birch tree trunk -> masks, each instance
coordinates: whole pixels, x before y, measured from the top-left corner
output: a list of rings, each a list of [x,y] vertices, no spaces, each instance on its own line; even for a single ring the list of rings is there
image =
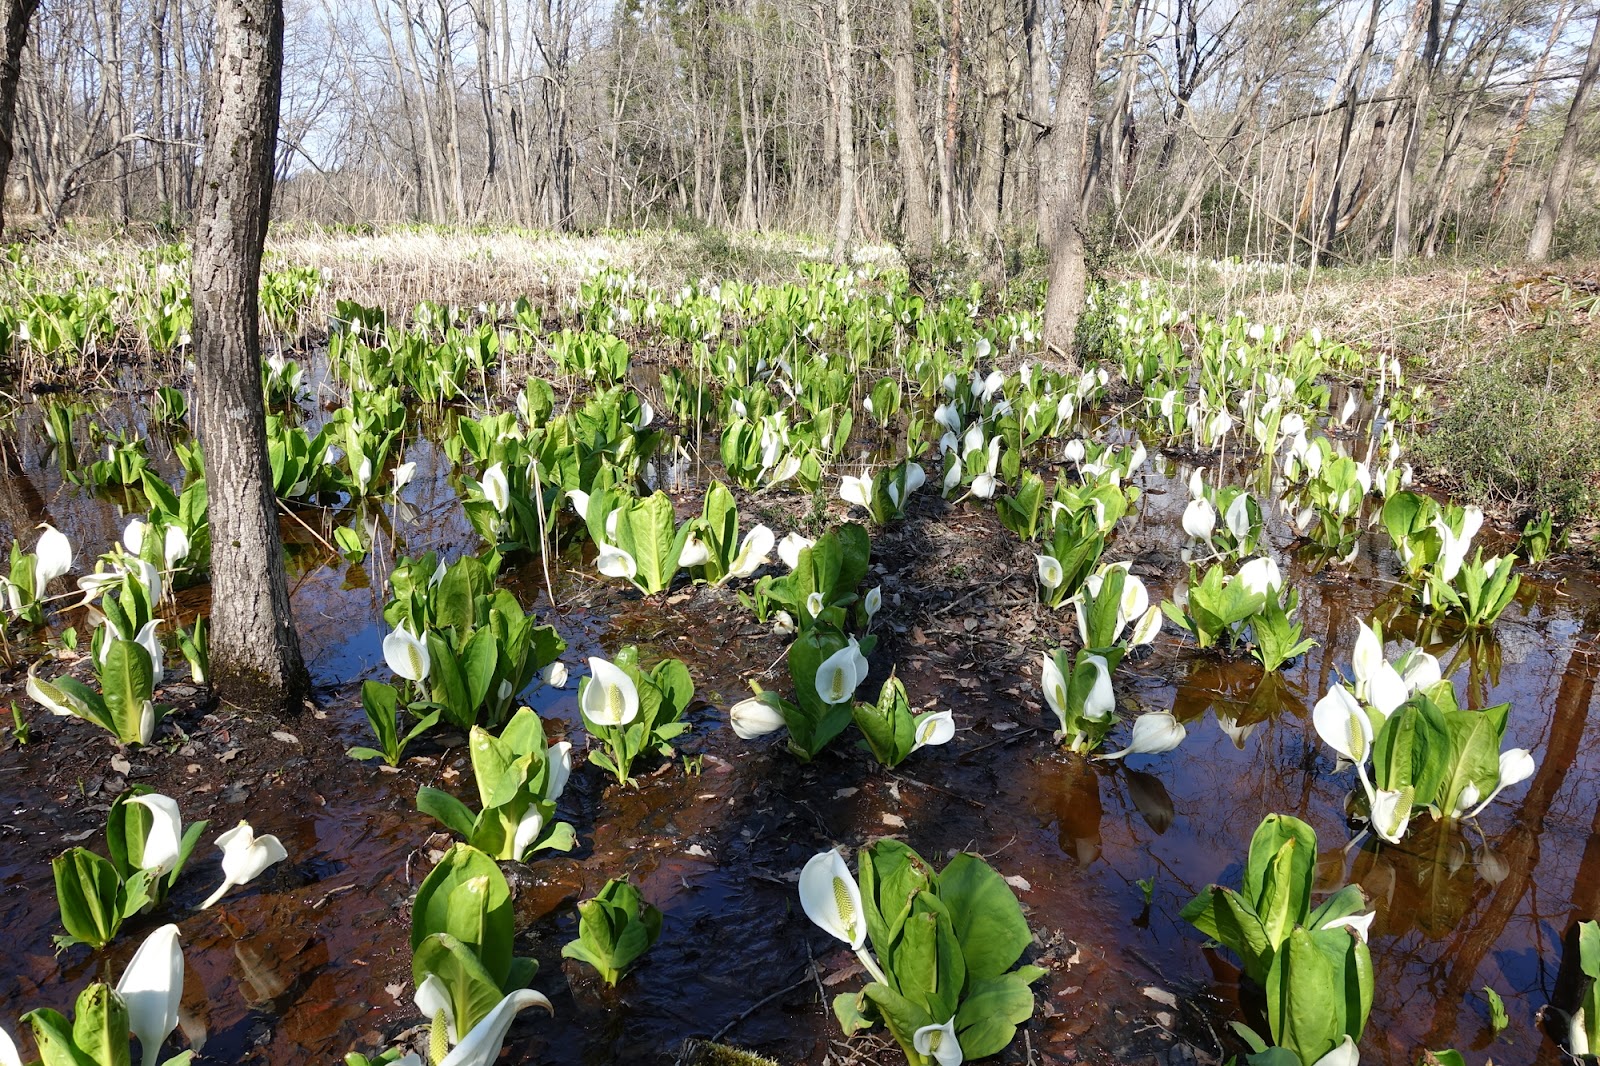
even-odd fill
[[[192,281],[199,432],[204,451],[212,537],[211,663],[214,689],[225,702],[255,710],[282,711],[293,707],[306,692],[308,681],[292,619],[275,504],[268,467],[259,342],[258,299],[260,267],[270,208],[281,82],[283,19],[281,0],[218,0],[215,11],[216,59],[213,102],[206,124],[202,194],[194,231]]]
[[[1600,15],[1597,15],[1582,74],[1577,85],[1568,114],[1564,131],[1529,241],[1527,256],[1532,262],[1544,262],[1551,257],[1555,226],[1561,203],[1569,189],[1577,152],[1577,144],[1587,98],[1600,70]]]

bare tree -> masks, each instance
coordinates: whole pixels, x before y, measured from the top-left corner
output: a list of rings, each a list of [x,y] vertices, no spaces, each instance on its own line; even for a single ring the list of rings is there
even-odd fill
[[[260,268],[272,194],[284,30],[282,0],[219,0],[216,9],[216,61],[213,100],[206,125],[203,189],[193,240],[193,305],[199,429],[204,452],[212,536],[212,666],[218,695],[231,703],[266,710],[287,710],[305,694],[308,683],[292,618],[267,453],[260,356],[258,295]]]
[[[1083,228],[1084,151],[1091,110],[1093,83],[1098,60],[1101,7],[1099,0],[1062,0],[1065,28],[1053,123],[1047,135],[1051,162],[1041,167],[1045,171],[1047,214],[1045,231],[1049,234],[1050,260],[1042,336],[1046,348],[1071,365],[1076,367],[1075,334],[1086,294],[1087,274]]]
[[[1561,203],[1570,187],[1577,150],[1577,143],[1588,95],[1600,70],[1600,14],[1597,14],[1583,69],[1567,117],[1561,141],[1551,169],[1527,249],[1527,257],[1534,262],[1547,261],[1551,255],[1555,227]]]
[[[14,148],[13,141],[14,119],[23,52],[26,42],[28,25],[40,0],[5,0],[4,40],[0,47],[0,231],[3,231],[4,213],[4,195]]]
[[[848,258],[855,214],[856,187],[858,170],[856,154],[853,55],[854,47],[849,0],[836,0],[835,17],[835,41],[837,48],[833,67],[838,145],[839,195],[834,234],[834,257],[837,262]]]
[[[891,61],[896,132],[904,208],[904,253],[913,282],[920,289],[926,286],[932,253],[933,223],[928,194],[927,161],[918,112],[914,59],[915,45],[911,0],[891,0],[894,34]]]

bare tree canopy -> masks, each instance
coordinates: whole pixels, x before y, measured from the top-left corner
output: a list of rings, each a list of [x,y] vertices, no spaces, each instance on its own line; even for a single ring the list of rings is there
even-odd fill
[[[975,5],[958,0],[538,0],[525,6],[504,0],[288,0],[283,111],[276,155],[277,217],[329,223],[400,221],[575,228],[692,224],[831,233],[843,254],[852,242],[897,242],[911,261],[927,261],[936,239],[1001,263],[1007,249],[1055,242],[1050,204],[1071,169],[1087,244],[1324,263],[1470,252],[1515,255],[1527,249],[1537,214],[1551,255],[1594,241],[1599,129],[1581,87],[1597,11],[1592,0],[1271,0],[1242,6],[1201,0],[1108,0],[1098,11],[1086,69],[1065,62],[1083,17],[1080,4],[1014,0]],[[215,7],[204,0],[75,0],[40,10],[21,56],[11,197],[24,217],[51,228],[73,213],[164,225],[184,224],[197,207],[204,72],[210,67]],[[1087,121],[1074,117],[1086,83]]]

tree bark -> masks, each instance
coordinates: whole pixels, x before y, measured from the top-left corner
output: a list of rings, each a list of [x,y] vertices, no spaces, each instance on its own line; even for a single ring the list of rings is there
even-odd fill
[[[214,689],[228,703],[265,711],[289,709],[306,693],[308,681],[292,619],[282,549],[268,466],[260,361],[258,296],[260,267],[270,208],[279,108],[284,24],[281,0],[218,0],[215,16],[216,66],[204,143],[204,180],[194,235],[192,276],[199,429],[204,450],[212,539],[212,668]]]
[[[1042,337],[1046,348],[1075,370],[1079,363],[1074,340],[1085,297],[1087,278],[1082,204],[1084,153],[1098,53],[1101,6],[1099,0],[1062,0],[1064,23],[1062,63],[1052,126],[1046,137],[1051,165],[1042,177],[1047,191],[1046,228],[1050,242],[1050,258]]]
[[[1582,74],[1576,87],[1563,134],[1529,241],[1527,256],[1531,262],[1544,262],[1551,257],[1555,226],[1561,203],[1568,191],[1576,158],[1577,144],[1587,98],[1600,70],[1600,15],[1597,15]]]
[[[1402,148],[1401,161],[1395,188],[1394,223],[1391,257],[1396,263],[1410,258],[1415,247],[1412,229],[1411,204],[1416,167],[1435,77],[1440,43],[1440,24],[1443,0],[1418,0],[1419,8],[1425,10],[1426,26],[1424,50],[1416,92],[1412,101],[1407,134]]]
[[[913,286],[924,292],[928,286],[933,240],[933,220],[928,194],[927,162],[917,106],[911,0],[895,0],[892,4],[895,40],[891,64],[898,157],[904,194],[904,252]]]
[[[982,90],[977,141],[978,171],[972,202],[972,219],[984,254],[998,263],[1001,259],[1000,248],[1001,179],[1005,162],[1005,133],[1003,123],[1008,86],[1005,50],[1005,5],[994,0],[988,10],[983,32],[982,57]]]
[[[951,0],[946,28],[947,75],[942,146],[939,156],[940,176],[939,212],[941,241],[950,243],[955,237],[955,217],[957,212],[955,178],[958,127],[959,123],[959,89],[961,54],[961,0]]]
[[[837,80],[836,100],[837,116],[836,121],[839,163],[839,195],[835,226],[834,258],[836,262],[848,262],[855,210],[857,167],[855,144],[853,78],[853,37],[850,20],[849,0],[836,0],[836,44],[838,52],[835,75]]]
[[[25,47],[28,25],[40,0],[5,0],[5,37],[0,54],[0,231],[3,231],[5,195],[10,165],[14,150],[14,119],[22,55]]]

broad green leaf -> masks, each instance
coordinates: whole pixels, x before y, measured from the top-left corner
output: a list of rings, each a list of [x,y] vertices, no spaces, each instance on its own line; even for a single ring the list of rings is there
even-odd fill
[[[1275,1044],[1293,1050],[1303,1063],[1315,1063],[1343,1039],[1343,988],[1333,963],[1306,930],[1296,929],[1286,939],[1274,958],[1266,985],[1268,1016]]]
[[[84,989],[77,999],[73,1024],[73,1043],[100,1066],[130,1066],[129,1018],[127,1008],[121,997],[109,986],[101,982],[95,982]]]
[[[953,858],[937,878],[936,893],[948,911],[952,928],[961,946],[969,979],[979,981],[998,977],[1012,966],[1031,942],[1032,937],[1016,896],[1000,875],[976,854],[962,853]]]
[[[1047,972],[1037,967],[1027,966],[1005,974],[972,982],[955,1016],[956,1027],[964,1055],[968,1059],[977,1059],[997,1054],[1010,1044],[1015,1035],[1016,1027],[1030,1018],[1034,1009],[1034,998],[1029,985]]]

